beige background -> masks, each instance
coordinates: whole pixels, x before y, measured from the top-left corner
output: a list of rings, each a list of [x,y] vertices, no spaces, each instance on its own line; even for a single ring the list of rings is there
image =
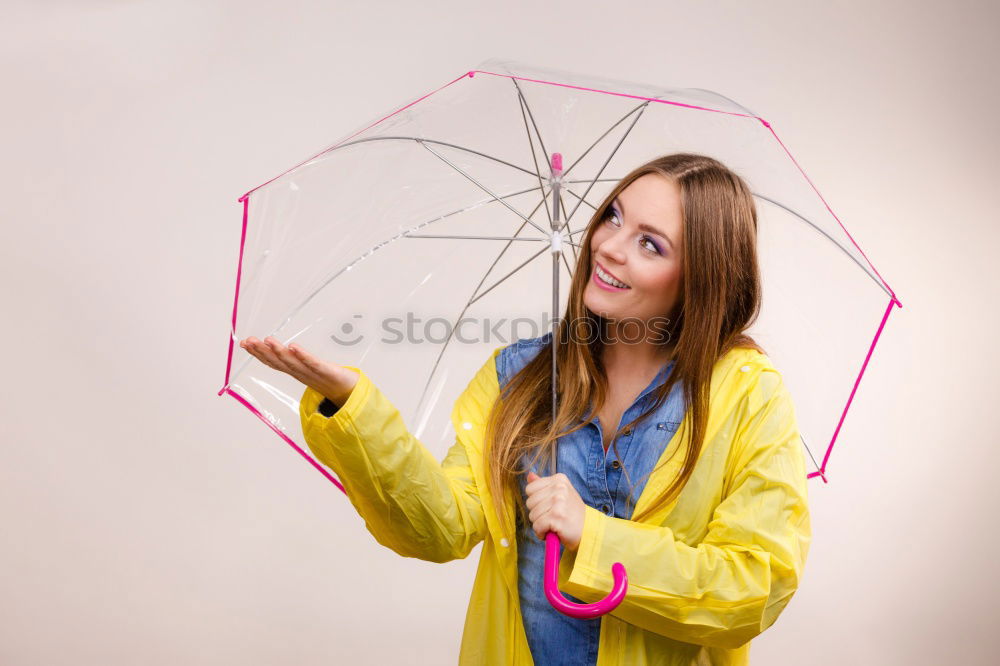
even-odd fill
[[[453,663],[480,547],[464,560],[441,566],[402,558],[375,543],[345,497],[235,401],[215,396],[222,382],[239,236],[240,195],[392,106],[409,101],[494,56],[608,77],[721,91],[766,117],[904,303],[891,317],[828,466],[832,483],[810,482],[815,537],[803,585],[779,621],[753,643],[755,664],[986,664],[1000,646],[997,563],[998,439],[997,278],[997,7],[989,2],[633,2],[616,13],[612,3],[550,2],[134,2],[3,2],[0,24],[2,257],[3,445],[0,449],[0,664],[214,664]]]

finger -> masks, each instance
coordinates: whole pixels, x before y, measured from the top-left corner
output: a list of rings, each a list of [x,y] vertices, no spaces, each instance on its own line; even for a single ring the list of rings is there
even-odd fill
[[[286,360],[287,351],[280,341],[272,336],[267,336],[264,341],[270,349],[272,359],[281,370],[293,376],[295,372],[293,368],[289,366]]]
[[[537,537],[541,540],[544,540],[547,533],[554,530],[550,514],[543,514],[538,520],[533,523],[533,528]]]
[[[274,352],[270,345],[265,341],[258,341],[252,345],[256,356],[266,364],[276,369],[281,369],[274,354]]]
[[[566,524],[568,516],[567,503],[563,497],[559,495],[552,495],[537,508],[537,514],[535,520],[531,522],[536,528],[539,534],[539,538],[544,538],[545,533],[551,531],[558,533],[562,526]]]
[[[526,507],[528,510],[528,519],[533,525],[539,516],[543,514],[546,507],[541,503],[546,499],[543,497],[532,497],[526,503]]]
[[[527,479],[526,489],[525,487],[526,492],[534,492],[550,483],[554,477],[540,477],[533,472],[529,472],[529,476]]]
[[[248,338],[246,342],[246,350],[262,363],[270,367],[277,369],[273,364],[269,350],[261,341],[253,338]]]
[[[525,504],[529,510],[537,506],[551,496],[553,491],[552,486],[545,486],[532,491],[530,495],[527,498]]]
[[[280,372],[290,373],[287,367],[278,357],[272,345],[265,338],[265,341],[258,341],[253,344],[253,348],[255,355],[259,359],[266,365]]]
[[[543,520],[544,514],[537,514],[537,512],[532,512],[532,516],[529,516],[529,521],[536,536],[540,539],[542,538],[544,534],[543,530],[545,526]]]
[[[290,346],[286,347],[275,340],[272,344],[275,354],[287,369],[287,372],[304,383],[310,383],[305,380],[314,379],[311,372],[291,349]]]
[[[555,508],[556,510],[561,499],[556,495],[549,494],[537,500],[535,504],[529,511],[529,520],[533,522],[538,519],[548,514],[552,513]]]
[[[289,344],[288,349],[299,364],[300,363],[303,370],[313,374],[317,379],[327,375],[328,371],[324,362],[296,344]]]
[[[550,484],[546,483],[547,479],[540,479],[527,484],[525,487],[525,492],[528,499],[536,495],[546,489]]]
[[[539,500],[532,511],[538,516],[547,514],[556,519],[566,518],[569,501],[565,492],[559,489],[553,489],[543,498]],[[528,515],[530,520],[531,513]]]

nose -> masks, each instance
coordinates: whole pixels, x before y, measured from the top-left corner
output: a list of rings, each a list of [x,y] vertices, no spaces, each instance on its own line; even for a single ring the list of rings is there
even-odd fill
[[[608,265],[611,268],[610,264],[624,264],[626,259],[626,253],[622,243],[623,234],[616,234],[604,240],[597,248],[596,254],[601,263]]]

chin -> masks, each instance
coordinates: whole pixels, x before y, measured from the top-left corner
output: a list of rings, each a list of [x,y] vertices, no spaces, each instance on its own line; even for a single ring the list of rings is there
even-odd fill
[[[614,311],[610,311],[605,307],[596,306],[593,302],[594,299],[590,297],[585,293],[583,304],[589,311],[598,316],[605,319],[619,319],[622,315]]]

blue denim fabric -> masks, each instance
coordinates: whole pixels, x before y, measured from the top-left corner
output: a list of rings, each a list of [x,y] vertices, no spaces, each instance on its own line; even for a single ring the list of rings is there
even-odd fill
[[[601,424],[596,416],[583,428],[559,439],[557,457],[558,472],[566,475],[586,504],[615,517],[628,519],[651,471],[679,426],[685,411],[682,387],[678,383],[658,409],[634,426],[630,434],[622,434],[605,455]],[[601,618],[582,620],[567,616],[553,609],[543,593],[545,542],[537,538],[530,524],[522,524],[518,517],[517,537],[520,605],[529,646],[536,664],[596,664]],[[550,332],[540,337],[520,340],[503,349],[496,358],[498,380],[501,388],[549,343]],[[639,415],[655,402],[652,392],[667,381],[673,361],[666,364],[623,414],[621,423],[613,424],[616,429]],[[520,480],[522,502],[526,500],[526,474]],[[550,476],[552,471],[535,469],[540,476]],[[620,466],[615,466],[615,445],[620,456]],[[577,603],[581,600],[564,592],[565,597]],[[630,488],[624,468],[634,487]]]

